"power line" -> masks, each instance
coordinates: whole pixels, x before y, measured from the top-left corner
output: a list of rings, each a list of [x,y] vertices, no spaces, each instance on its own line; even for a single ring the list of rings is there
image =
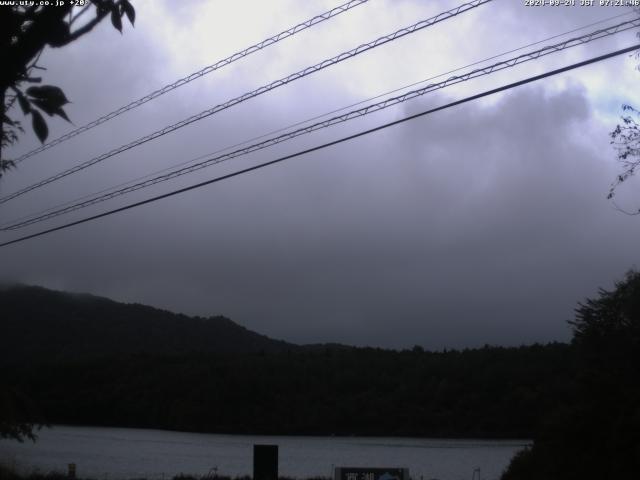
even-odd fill
[[[276,129],[242,141],[199,156],[183,162],[150,173],[83,196],[31,214],[20,217],[10,222],[0,223],[0,230],[11,223],[30,218],[76,203],[88,198],[117,189],[185,165],[191,164],[207,157],[250,143],[310,122],[348,109],[406,89],[454,73],[521,50],[597,25],[625,16],[633,15],[636,13],[632,11],[609,17],[533,42],[518,47],[448,71],[428,78],[399,87],[359,101]]]
[[[0,224],[0,231],[9,229],[1,228],[18,221],[35,217],[81,201],[134,183],[185,165],[193,163],[210,156],[250,143],[310,122],[386,96],[445,76],[486,62],[563,36],[625,16],[635,15],[635,12],[631,11],[612,16],[533,42],[515,48],[436,75],[419,81],[408,84],[350,104],[267,132],[199,156],[183,162],[150,173],[80,197],[37,212],[19,217],[11,221]]]
[[[488,3],[493,0],[474,0],[455,8],[396,31],[343,53],[292,74],[221,104],[143,137],[101,155],[15,192],[0,199],[0,205],[35,189],[43,186],[82,170],[113,156],[155,139],[252,98],[282,86],[370,50],[379,46],[416,32],[453,17],[484,4]]]
[[[36,154],[46,150],[108,121],[128,111],[136,108],[160,96],[245,57],[277,43],[300,32],[362,4],[370,0],[351,0],[343,4],[294,26],[247,48],[205,67],[200,70],[152,92],[93,121],[67,133],[37,148],[26,153],[13,161],[17,164]]]
[[[639,26],[640,19],[625,22],[550,46],[470,72],[464,75],[450,78],[443,82],[429,85],[421,89],[415,90],[360,109],[285,134],[226,154],[211,158],[193,165],[117,190],[62,208],[49,209],[41,215],[30,216],[24,221],[15,220],[9,224],[5,223],[0,230],[4,231],[13,230],[37,223],[141,189],[169,180],[230,159],[260,150],[305,134],[381,110],[424,94],[448,86],[482,76],[529,61],[534,60],[551,53],[555,53],[574,46],[580,45]]]
[[[213,157],[150,179],[79,202],[34,216],[22,221],[16,220],[0,227],[0,231],[14,230],[47,220],[121,196],[198,170],[284,142],[303,135],[376,112],[446,87],[500,71],[550,54],[555,53],[640,26],[640,18],[627,21],[552,45],[474,70],[459,76],[453,76],[442,82],[431,84],[426,86],[341,115],[330,118],[231,152]]]
[[[75,221],[2,243],[0,248],[41,236],[131,209],[196,189],[256,170],[333,146],[421,117],[475,100],[565,72],[601,61],[639,49],[640,44],[635,45],[567,66],[499,87],[474,95],[394,121],[383,124],[373,128],[285,156],[228,174],[160,195],[115,209]]]
[[[625,16],[635,15],[635,12],[631,11],[612,16],[533,42],[515,48],[471,63],[425,79],[405,85],[327,112],[278,128],[205,154],[200,155],[187,161],[164,168],[103,189],[30,214],[19,217],[11,221],[6,221],[0,224],[0,231],[6,231],[11,224],[27,219],[31,219],[76,203],[81,201],[134,183],[188,164],[193,163],[210,156],[250,143],[310,122],[348,109],[406,89],[462,70],[539,44],[597,25]]]

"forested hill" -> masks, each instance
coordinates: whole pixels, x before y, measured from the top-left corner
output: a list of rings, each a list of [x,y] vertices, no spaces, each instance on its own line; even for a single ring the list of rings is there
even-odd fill
[[[127,305],[88,295],[71,295],[27,286],[0,291],[3,313],[0,327],[0,382],[28,407],[22,419],[57,423],[141,427],[223,433],[381,435],[451,437],[532,437],[551,410],[570,396],[573,374],[573,350],[566,344],[534,345],[515,348],[490,347],[460,351],[428,352],[418,347],[402,351],[327,345],[299,346],[276,341],[247,330],[222,317],[193,318],[139,305]]]
[[[191,317],[138,304],[126,304],[86,294],[73,294],[49,290],[39,287],[14,286],[0,288],[0,306],[2,313],[0,323],[0,359],[3,363],[31,361],[35,362],[79,359],[139,353],[155,354],[224,353],[273,352],[296,348],[291,344],[275,340],[251,331],[221,316],[207,318]]]

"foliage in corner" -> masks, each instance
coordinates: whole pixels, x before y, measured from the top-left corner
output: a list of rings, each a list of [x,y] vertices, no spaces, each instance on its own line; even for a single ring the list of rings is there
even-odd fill
[[[63,108],[69,102],[61,88],[51,85],[41,85],[42,78],[33,75],[33,70],[46,70],[37,64],[41,54],[45,47],[59,48],[69,44],[90,32],[105,18],[109,16],[113,27],[122,32],[122,17],[126,16],[132,26],[135,21],[135,11],[129,0],[89,0],[82,6],[75,6],[70,2],[56,6],[27,5],[17,5],[4,7],[0,19],[0,50],[1,54],[0,89],[2,108],[1,124],[2,132],[0,147],[0,176],[15,165],[12,161],[3,157],[2,150],[18,141],[20,135],[24,133],[24,127],[11,111],[16,103],[24,116],[29,116],[32,129],[42,144],[46,141],[49,131],[44,114],[50,117],[57,116],[71,122]]]
[[[612,183],[606,198],[611,200],[619,211],[629,215],[640,215],[640,207],[635,211],[631,211],[625,210],[617,206],[614,200],[616,189],[624,182],[634,175],[640,166],[640,112],[631,105],[625,104],[622,107],[623,114],[621,117],[621,121],[610,134],[612,144],[617,152],[617,158],[623,168],[622,173],[618,174]],[[640,51],[636,51],[635,54],[636,59],[640,60]],[[635,8],[636,15],[640,15],[640,8]],[[640,72],[640,64],[635,68]],[[635,35],[640,39],[640,32]]]
[[[617,187],[635,174],[640,165],[640,112],[636,109],[629,105],[623,105],[623,111],[627,114],[621,117],[622,123],[617,125],[615,129],[610,133],[611,143],[617,151],[617,157],[624,170],[616,177],[610,188],[607,198],[613,199]],[[624,212],[632,215],[636,215],[640,214],[640,207],[637,211],[629,212]]]
[[[21,391],[4,385],[0,393],[0,439],[13,439],[23,443],[26,440],[36,441],[35,431],[44,426],[41,416],[33,401]]]
[[[536,436],[533,447],[515,456],[501,480],[527,480],[544,479],[573,480],[635,478],[640,470],[640,361],[640,272],[632,271],[610,291],[600,289],[598,296],[578,305],[575,318],[570,324],[574,328],[572,345],[576,353],[576,385],[570,401],[558,403],[554,414],[549,416],[544,426]]]
[[[13,107],[17,105],[24,116],[29,117],[32,128],[39,140],[44,143],[48,136],[49,130],[44,114],[50,117],[57,116],[70,121],[63,107],[70,102],[60,87],[42,84],[42,78],[33,75],[34,70],[46,70],[37,64],[41,54],[46,47],[59,48],[71,43],[90,32],[109,14],[112,24],[118,31],[122,32],[122,17],[126,16],[132,25],[135,20],[135,11],[129,0],[87,0],[82,7],[74,7],[71,1],[55,6],[43,6],[36,2],[16,2],[13,6],[6,5],[1,8],[0,17],[0,101],[1,109],[0,176],[16,164],[3,156],[3,149],[17,142],[24,130],[23,122],[15,118]],[[39,425],[32,414],[29,401],[24,395],[9,391],[0,384],[0,438],[27,439],[35,439],[34,431]]]

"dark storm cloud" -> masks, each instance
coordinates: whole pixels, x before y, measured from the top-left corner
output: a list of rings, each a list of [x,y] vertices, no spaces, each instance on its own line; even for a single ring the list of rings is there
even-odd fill
[[[419,343],[431,348],[477,345],[485,343],[512,344],[568,338],[566,325],[576,301],[617,277],[637,260],[634,240],[640,227],[615,213],[603,198],[613,170],[585,144],[589,132],[577,136],[574,131],[589,128],[590,109],[580,88],[551,95],[536,87],[507,94],[495,107],[469,105],[291,163],[248,176],[165,203],[50,238],[44,250],[34,243],[15,248],[18,253],[5,261],[6,269],[24,281],[95,292],[202,315],[222,313],[257,331],[299,342],[332,341],[400,347]],[[27,251],[32,260],[26,266],[23,261]]]
[[[491,105],[472,103],[172,199],[0,251],[4,279],[104,295],[200,315],[223,314],[258,332],[297,342],[337,342],[399,347],[421,344],[429,348],[525,343],[568,339],[567,324],[576,302],[618,278],[638,261],[637,244],[640,222],[615,212],[604,197],[616,170],[608,143],[607,126],[597,120],[587,91],[577,83],[551,92],[537,85],[508,92]],[[328,74],[315,83],[301,83],[253,101],[105,163],[81,178],[28,197],[7,217],[103,187],[285,125],[296,119],[354,101],[346,93],[329,94],[340,85]],[[74,101],[72,118],[86,121],[175,78],[167,67],[168,58],[143,39],[127,45],[128,56],[106,48],[104,61],[86,67],[86,77],[74,78],[73,69],[83,67],[87,50],[122,38],[106,27],[77,51],[57,52],[51,58],[51,82],[61,84]],[[246,73],[232,82],[233,75],[193,84],[45,155],[26,164],[12,178],[12,189],[114,147],[246,90],[257,82]],[[365,122],[327,132],[183,180],[192,183],[249,163],[269,159],[364,128]],[[367,124],[410,113],[448,101],[444,96],[433,96]],[[518,13],[502,2],[504,19]]]

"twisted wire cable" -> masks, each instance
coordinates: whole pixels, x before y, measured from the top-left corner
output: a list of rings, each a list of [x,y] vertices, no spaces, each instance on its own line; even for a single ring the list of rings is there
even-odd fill
[[[37,223],[130,193],[198,170],[284,142],[303,135],[376,112],[443,88],[484,76],[570,48],[578,46],[640,26],[640,19],[633,19],[577,37],[570,39],[484,67],[476,69],[462,75],[450,77],[442,82],[435,83],[384,100],[308,126],[220,155],[205,160],[102,195],[97,196],[23,221],[18,221],[2,227],[0,231],[16,230]]]
[[[249,55],[281,41],[311,27],[369,1],[370,0],[352,0],[294,26],[260,42],[235,53],[204,68],[150,93],[117,109],[28,152],[14,160],[15,164],[66,141],[114,118],[128,111],[136,108],[156,98]]]
[[[492,1],[493,0],[473,0],[450,10],[401,29],[338,55],[263,86],[183,120],[122,146],[33,184],[1,198],[0,205],[33,190],[85,169],[118,154],[155,139],[219,112],[282,86],[375,48],[426,28]]]
[[[580,62],[576,63],[486,91],[408,116],[350,135],[319,145],[287,155],[237,171],[159,195],[114,209],[34,233],[1,243],[0,248],[52,233],[135,208],[197,189],[270,166],[358,138],[428,115],[489,96],[555,75],[634,51],[640,49],[640,44],[631,46]]]
[[[635,12],[627,12],[605,18],[562,33],[551,36],[474,62],[425,79],[402,86],[368,98],[294,123],[259,135],[196,157],[132,179],[104,189],[94,192],[85,195],[39,211],[19,217],[11,221],[0,223],[0,232],[4,226],[41,215],[81,201],[140,181],[198,161],[205,158],[266,138],[270,136],[346,110],[369,102],[445,76],[504,56],[531,47],[610,21],[625,16],[635,15]]]

